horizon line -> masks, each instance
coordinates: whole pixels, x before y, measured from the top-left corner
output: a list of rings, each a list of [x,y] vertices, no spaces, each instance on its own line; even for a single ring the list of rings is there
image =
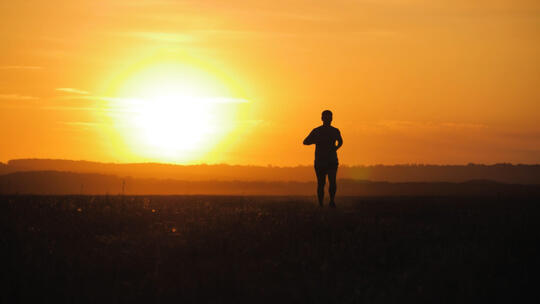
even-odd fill
[[[157,165],[180,166],[228,166],[251,167],[274,168],[312,167],[313,164],[281,165],[267,164],[268,165],[254,164],[245,164],[223,163],[194,163],[190,164],[162,162],[157,161],[139,162],[122,162],[100,161],[80,159],[45,158],[44,158],[17,158],[13,159],[9,159],[6,161],[0,161],[1,164],[9,165],[10,161],[36,160],[51,161],[65,161],[82,162],[115,165]],[[476,165],[487,166],[505,165],[518,166],[522,165],[531,166],[538,166],[540,163],[519,163],[507,162],[485,163],[480,163],[470,162],[468,163],[448,163],[444,164],[438,163],[400,163],[386,164],[382,163],[372,164],[340,164],[339,167],[366,167],[389,166],[472,166]]]

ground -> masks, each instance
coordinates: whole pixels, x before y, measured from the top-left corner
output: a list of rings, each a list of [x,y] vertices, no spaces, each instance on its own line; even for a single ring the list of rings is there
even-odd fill
[[[338,197],[338,209],[318,208],[314,197],[155,196],[0,196],[1,238],[4,256],[4,291],[1,296],[4,303],[35,302],[51,299],[56,303],[122,303],[126,302],[157,303],[223,303],[234,302],[356,303],[425,302],[451,303],[481,300],[513,301],[536,296],[534,278],[540,268],[540,251],[537,247],[540,234],[540,208],[537,197],[505,197],[500,195],[492,197]]]

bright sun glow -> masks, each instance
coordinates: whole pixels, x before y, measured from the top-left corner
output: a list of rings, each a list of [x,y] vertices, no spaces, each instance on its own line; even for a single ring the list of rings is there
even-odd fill
[[[190,162],[201,158],[229,132],[234,128],[234,116],[235,104],[245,100],[232,97],[231,89],[222,81],[207,72],[183,65],[170,63],[147,67],[133,73],[122,82],[116,94],[117,98],[111,98],[111,106],[114,119],[122,135],[127,141],[132,152],[149,160],[180,162]]]

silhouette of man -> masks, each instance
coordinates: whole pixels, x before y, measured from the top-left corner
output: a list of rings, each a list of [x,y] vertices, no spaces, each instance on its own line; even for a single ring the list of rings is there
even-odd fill
[[[336,192],[336,177],[338,165],[337,150],[344,144],[339,129],[331,126],[333,115],[331,111],[326,110],[322,112],[322,117],[323,125],[313,129],[309,135],[304,139],[303,144],[306,145],[316,144],[314,166],[317,178],[317,192],[319,204],[322,208],[324,199],[324,189],[326,181],[326,176],[328,176],[329,183],[330,207],[335,208],[335,202],[334,200]]]

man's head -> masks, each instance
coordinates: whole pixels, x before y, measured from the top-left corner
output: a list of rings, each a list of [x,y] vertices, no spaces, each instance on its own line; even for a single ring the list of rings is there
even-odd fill
[[[332,121],[332,117],[333,115],[331,111],[330,110],[326,110],[322,112],[321,118],[325,126],[326,125],[330,125]]]

